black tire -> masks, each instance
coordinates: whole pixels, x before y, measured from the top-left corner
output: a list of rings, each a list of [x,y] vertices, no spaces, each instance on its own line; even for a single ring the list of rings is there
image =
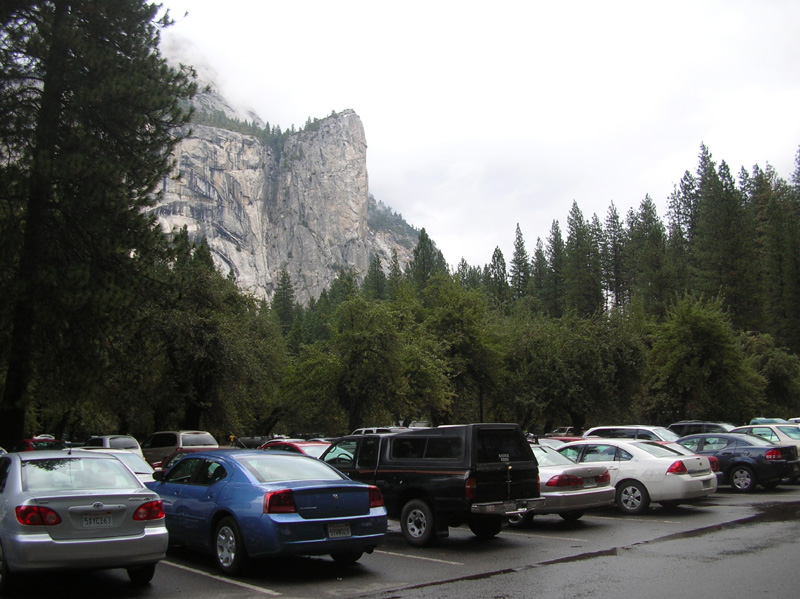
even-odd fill
[[[633,480],[625,480],[617,485],[616,502],[617,506],[624,514],[633,515],[642,513],[649,507],[650,499],[646,489],[641,483]]]
[[[243,573],[249,561],[242,537],[237,524],[232,517],[226,517],[219,522],[215,530],[213,541],[214,554],[218,568],[225,574],[233,576]]]
[[[523,514],[511,516],[509,519],[509,526],[515,528],[530,528],[533,523],[534,516],[533,512],[527,512]]]
[[[468,524],[470,529],[478,538],[483,540],[490,539],[498,535],[502,529],[502,520],[500,517],[488,516],[471,517]]]
[[[135,586],[143,586],[150,583],[155,573],[156,564],[155,563],[149,564],[127,568],[127,573],[130,580]]]
[[[733,467],[729,473],[729,479],[732,490],[738,493],[749,493],[754,491],[757,484],[755,475],[752,469],[744,465],[738,465]]]
[[[4,593],[5,591],[10,590],[15,587],[16,576],[10,573],[3,552],[2,544],[0,544],[0,594]]]
[[[332,553],[331,556],[334,561],[341,564],[353,564],[357,562],[362,556],[364,552],[356,551],[351,551],[349,552],[342,552]]]
[[[402,533],[408,543],[414,546],[427,546],[433,543],[436,538],[436,524],[433,511],[429,504],[420,499],[414,499],[407,502],[404,506],[402,510],[400,522]]]
[[[572,511],[568,512],[562,512],[558,515],[564,520],[570,522],[579,520],[585,513],[582,511]]]

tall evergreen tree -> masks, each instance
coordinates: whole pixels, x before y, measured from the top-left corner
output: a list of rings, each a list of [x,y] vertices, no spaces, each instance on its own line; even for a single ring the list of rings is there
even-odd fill
[[[417,246],[414,247],[412,258],[408,264],[406,270],[406,275],[419,292],[425,288],[432,277],[438,274],[448,274],[447,264],[440,250],[437,249],[424,228],[420,230]]]
[[[294,321],[295,315],[296,298],[293,284],[287,269],[283,268],[278,272],[278,281],[274,291],[271,303],[271,311],[276,317],[284,337],[287,337]]]
[[[369,268],[362,284],[362,292],[367,300],[379,300],[388,299],[387,279],[382,266],[382,262],[380,256],[376,254],[371,257]]]
[[[529,256],[526,250],[522,233],[519,224],[517,224],[515,233],[514,250],[510,267],[510,285],[512,298],[515,300],[521,299],[527,295],[530,287],[531,267]]]
[[[545,289],[544,288],[545,306],[550,316],[559,319],[566,311],[566,250],[558,221],[553,221],[547,242],[546,253],[548,261],[548,266]]]
[[[543,243],[540,237],[537,240],[532,261],[531,282],[533,293],[542,305],[546,306],[546,295],[547,283],[549,276],[549,267]]]
[[[185,72],[174,71],[158,53],[159,29],[169,21],[154,22],[159,7],[140,0],[54,0],[11,4],[0,37],[0,110],[5,116],[0,131],[0,202],[16,219],[2,224],[13,229],[9,239],[19,242],[11,286],[5,289],[11,331],[0,415],[0,445],[24,435],[26,410],[32,399],[31,384],[37,376],[60,376],[70,392],[91,385],[87,378],[99,379],[104,343],[115,320],[122,318],[135,304],[132,292],[143,278],[140,270],[162,240],[153,220],[142,213],[152,202],[152,193],[170,169],[170,153],[190,115],[180,107],[195,91]]]
[[[487,265],[485,285],[489,296],[500,307],[509,300],[509,290],[508,279],[505,259],[499,247],[496,247],[493,253],[491,263]]]
[[[611,307],[620,308],[627,302],[627,285],[626,274],[624,270],[624,259],[625,233],[619,215],[613,201],[609,208],[606,219],[602,246],[601,250],[602,254],[603,282]]]
[[[624,254],[624,269],[627,274],[629,290],[633,298],[641,304],[647,313],[660,317],[664,315],[666,307],[672,296],[673,287],[668,266],[667,239],[664,226],[658,216],[654,201],[647,195],[641,203],[638,211],[631,210],[628,215],[626,242]]]
[[[603,307],[603,298],[598,245],[596,232],[585,220],[576,202],[574,202],[568,217],[568,235],[566,244],[565,259],[566,300],[568,308],[572,309],[580,316],[587,317],[594,314]]]

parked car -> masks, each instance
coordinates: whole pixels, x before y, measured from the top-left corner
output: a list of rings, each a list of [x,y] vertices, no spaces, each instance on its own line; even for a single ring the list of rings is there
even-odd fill
[[[47,450],[53,450],[66,449],[69,445],[63,441],[55,439],[51,436],[38,436],[33,438],[23,439],[18,442],[12,447],[11,452],[21,452]]]
[[[154,468],[149,464],[143,458],[133,451],[125,449],[96,448],[91,450],[105,453],[113,456],[119,460],[127,467],[144,483],[153,481]]]
[[[186,455],[167,472],[155,473],[156,481],[147,485],[163,499],[170,540],[199,550],[213,553],[220,571],[232,575],[242,573],[251,559],[288,554],[311,555],[329,554],[337,562],[352,563],[384,542],[387,529],[387,517],[380,489],[353,481],[320,460],[306,456],[256,450],[230,449],[200,452]]]
[[[640,425],[626,425],[624,426],[600,426],[591,428],[584,433],[583,438],[593,437],[631,439],[674,442],[681,437],[665,427]]]
[[[152,579],[157,562],[165,557],[168,539],[161,499],[116,458],[102,452],[46,450],[33,452],[10,453],[0,456],[0,543],[0,587],[12,584],[19,573],[57,570],[126,568],[132,582],[143,585]]]
[[[716,457],[719,461],[722,474],[722,482],[731,486],[734,491],[746,493],[754,491],[758,484],[768,488],[776,487],[784,478],[797,477],[800,473],[800,462],[797,448],[792,445],[776,445],[757,436],[735,433],[710,433],[692,435],[682,438],[678,443],[696,454]]]
[[[514,526],[529,525],[535,515],[558,514],[563,520],[572,521],[579,520],[587,509],[615,504],[616,490],[611,484],[611,478],[607,468],[597,465],[577,464],[551,447],[531,444],[531,448],[539,466],[540,487],[540,496],[545,499],[545,505],[531,509],[526,514],[510,518],[510,524]]]
[[[625,514],[637,514],[646,510],[652,502],[671,507],[687,502],[699,500],[713,494],[718,486],[716,476],[712,471],[707,457],[698,455],[680,455],[673,449],[663,446],[657,441],[635,441],[619,439],[589,439],[566,444],[556,450],[578,464],[593,464],[606,467],[611,477],[611,483],[616,489],[616,505]]]
[[[668,428],[680,437],[694,434],[707,433],[725,433],[735,428],[732,424],[721,422],[713,422],[697,420],[685,420],[670,424]]]
[[[401,531],[409,544],[417,546],[428,545],[449,534],[449,527],[467,524],[475,535],[483,539],[495,537],[509,517],[523,513],[545,502],[539,496],[538,467],[520,425],[480,423],[411,430],[399,433],[347,436],[335,441],[320,458],[354,479],[378,486],[383,492],[389,517],[399,519]]]
[[[287,441],[276,439],[263,444],[257,449],[266,450],[273,450],[286,451],[308,455],[312,457],[319,458],[332,443],[324,441],[307,441],[303,440],[295,441]]]
[[[194,453],[206,451],[210,448],[200,446],[194,447],[184,447],[176,449],[162,460],[153,463],[152,466],[155,471],[161,471],[165,472],[180,459],[189,453]],[[227,448],[219,448],[221,451]]]
[[[756,436],[764,439],[774,444],[783,445],[794,445],[800,453],[800,426],[788,422],[784,424],[764,424],[743,426],[734,428],[729,432],[746,434]]]
[[[191,447],[201,447],[205,449],[210,449],[219,447],[218,443],[211,434],[205,431],[184,430],[180,431],[162,431],[151,434],[141,445],[144,457],[151,465],[158,462],[178,448]]]
[[[572,436],[579,436],[575,428],[571,426],[563,426],[555,428],[552,432],[546,434],[545,436],[549,437]]]
[[[751,419],[749,423],[750,425],[761,424],[785,424],[789,422],[788,420],[782,418],[768,417],[757,417]]]
[[[350,435],[376,434],[398,432],[404,432],[410,430],[409,428],[405,427],[385,426],[387,427],[367,427],[355,429]]]
[[[144,459],[144,456],[140,445],[136,438],[130,435],[101,435],[89,437],[86,441],[81,449],[93,449],[97,448],[108,449],[119,449],[128,450],[138,455]]]
[[[542,446],[557,447],[562,445],[567,441],[564,441],[559,438],[545,436],[541,436],[530,434],[528,434],[527,437],[528,442],[533,446]]]

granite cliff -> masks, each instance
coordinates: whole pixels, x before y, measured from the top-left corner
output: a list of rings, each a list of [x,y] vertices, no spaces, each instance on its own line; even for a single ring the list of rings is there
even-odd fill
[[[198,95],[194,103],[199,116],[217,115],[222,122],[218,127],[200,123],[216,122],[208,118],[198,118],[187,138],[175,149],[176,173],[163,181],[163,197],[152,209],[166,232],[186,226],[192,238],[206,238],[218,267],[225,275],[231,272],[241,289],[269,300],[282,268],[290,274],[298,301],[305,304],[328,287],[342,269],[352,269],[363,277],[373,256],[378,254],[386,270],[396,250],[401,267],[405,265],[416,242],[417,232],[369,195],[366,160],[367,144],[362,122],[354,111],[346,110],[306,124],[303,130],[281,133],[276,137],[257,133],[263,124],[252,112],[235,110],[213,86]],[[396,226],[371,226],[377,212],[388,213]],[[238,121],[240,113],[253,120]]]

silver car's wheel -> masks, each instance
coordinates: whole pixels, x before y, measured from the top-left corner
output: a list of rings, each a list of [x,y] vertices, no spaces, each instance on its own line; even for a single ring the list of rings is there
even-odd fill
[[[748,466],[736,466],[730,473],[730,483],[733,490],[737,492],[744,492],[742,493],[752,492],[756,486],[756,480],[753,472]]]
[[[637,482],[629,480],[630,481],[623,481],[617,488],[616,502],[621,511],[627,514],[638,514],[644,512],[649,505],[650,501],[648,494],[644,486]]]
[[[235,575],[242,572],[247,562],[247,554],[237,525],[232,518],[224,518],[218,525],[216,529],[214,547],[218,567],[226,574]]]

